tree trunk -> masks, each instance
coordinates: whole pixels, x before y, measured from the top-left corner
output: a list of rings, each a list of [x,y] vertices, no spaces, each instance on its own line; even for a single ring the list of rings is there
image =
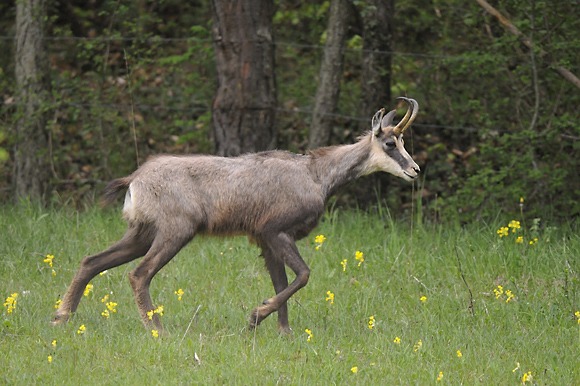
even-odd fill
[[[272,20],[274,9],[273,0],[212,0],[213,26],[212,30],[215,52],[218,82],[217,90],[212,107],[213,128],[217,155],[230,156],[273,148],[276,142],[276,133],[274,127],[275,110],[277,101],[274,68],[274,50],[272,32]]]
[[[47,16],[45,0],[17,0],[16,5],[16,46],[15,71],[18,95],[18,120],[15,127],[14,162],[13,185],[16,199],[25,197],[35,200],[45,201],[49,190],[50,174],[50,162],[48,144],[49,133],[47,128],[48,116],[48,106],[50,95],[49,67],[44,42],[45,25]]]
[[[369,130],[371,126],[371,117],[382,107],[390,108],[391,92],[391,77],[392,47],[394,0],[370,0],[365,3],[361,3],[360,13],[363,27],[363,49],[361,85],[361,114],[367,119],[361,122],[360,131]],[[373,202],[381,192],[387,192],[391,183],[391,179],[385,177],[378,173],[371,176],[357,185],[355,194],[361,202]]]
[[[331,116],[335,111],[338,103],[344,58],[344,49],[348,26],[349,13],[350,7],[347,0],[332,0],[330,7],[330,12],[327,30],[327,38],[324,49],[324,54],[319,75],[319,83],[316,94],[313,114],[309,136],[309,148],[315,148],[328,145],[332,128],[333,121]]]
[[[364,27],[363,38],[363,51],[361,99],[362,106],[361,110],[365,117],[369,117],[369,121],[365,123],[365,129],[369,129],[370,119],[375,112],[390,103],[391,97],[391,75],[393,22],[394,0],[369,0],[361,12]]]

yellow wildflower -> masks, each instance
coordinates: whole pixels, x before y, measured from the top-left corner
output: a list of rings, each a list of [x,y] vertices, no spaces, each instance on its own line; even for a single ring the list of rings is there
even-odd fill
[[[305,332],[307,335],[307,342],[310,342],[312,340],[313,336],[313,334],[311,330],[307,328],[306,327]]]
[[[532,373],[533,372],[529,371],[525,373],[524,373],[522,377],[522,384],[524,384],[528,382],[532,383],[533,379]]]
[[[441,370],[438,374],[436,381],[438,382],[442,380],[443,378],[443,373]]]
[[[105,318],[109,318],[110,315],[109,310],[105,309],[101,314],[101,316],[103,316]]]
[[[347,263],[347,259],[343,259],[340,264],[341,264],[343,271],[344,272],[346,271]]]
[[[358,367],[356,366],[353,367],[349,370],[354,374],[358,373]]]
[[[498,299],[503,295],[503,287],[500,285],[498,285],[497,288],[493,289],[493,291],[497,300]]]
[[[57,299],[57,301],[55,303],[54,308],[57,309],[59,308],[62,302],[62,300],[61,299]]]
[[[115,313],[117,312],[116,308],[118,304],[115,302],[110,301],[112,302],[106,302],[106,306],[108,310],[109,311]]]
[[[182,295],[183,297],[184,291],[180,288],[176,291],[174,291],[175,295],[177,295],[178,302],[179,301],[183,300],[182,299]]]
[[[90,284],[87,284],[84,290],[83,294],[86,298],[91,293],[93,289],[93,285],[89,283]]]
[[[507,237],[509,234],[509,228],[507,227],[502,227],[496,231],[500,238],[505,237]]]
[[[398,337],[395,337],[393,341],[395,344],[400,345],[401,341],[400,337],[396,336]]]
[[[78,329],[77,332],[78,335],[80,335],[84,334],[86,330],[86,326],[83,324],[81,324]]]
[[[358,262],[358,267],[360,267],[362,263],[363,263],[365,259],[364,258],[364,253],[360,251],[357,250],[355,253],[355,258]]]
[[[512,220],[508,225],[508,226],[512,231],[512,233],[514,233],[519,229],[521,228],[520,221],[514,220]]]
[[[506,290],[505,295],[506,293],[506,297],[507,297],[505,302],[508,303],[512,300],[515,296],[511,290]]]
[[[375,326],[375,319],[374,315],[371,315],[369,318],[368,325],[368,327],[371,331]]]
[[[317,235],[314,240],[316,244],[315,249],[315,250],[319,250],[323,244],[326,240],[326,238],[324,235],[320,234],[321,235]]]
[[[423,345],[422,340],[418,340],[416,344],[414,345],[413,350],[415,352],[419,351],[421,349],[422,345]]]
[[[463,355],[461,351],[459,349],[458,351],[457,349],[456,354],[458,358],[462,358]]]
[[[512,371],[512,373],[514,373],[518,370],[520,369],[520,363],[518,362],[516,362],[516,369],[515,367]]]
[[[48,363],[52,363],[53,359],[52,355],[48,355],[47,359]]]
[[[523,242],[523,236],[519,236],[517,237],[515,242],[518,244],[522,244]]]
[[[55,339],[53,339],[51,343],[52,347],[56,347],[57,345],[57,340]]]
[[[576,310],[575,315],[577,319],[578,324],[580,325],[580,311],[577,311]]]
[[[101,300],[102,303],[106,303],[109,299],[109,295],[107,294],[105,294]]]
[[[538,238],[536,237],[533,238],[533,239],[529,241],[529,245],[531,246],[536,244],[538,242]]]
[[[147,317],[148,315],[149,320],[152,320],[154,314],[158,314],[159,316],[163,316],[164,312],[164,308],[163,305],[159,305],[156,309],[151,310],[147,312]]]
[[[11,314],[15,309],[17,304],[17,301],[18,293],[13,293],[8,297],[7,297],[3,305],[6,309],[7,314]]]
[[[54,255],[48,254],[47,254],[43,261],[45,263],[47,263],[52,269],[53,265]]]
[[[428,298],[424,295],[420,297],[420,301],[423,303],[426,303],[427,299]]]
[[[329,301],[331,305],[334,304],[334,300],[335,296],[334,293],[329,290],[329,291],[326,292],[327,297],[326,295],[325,301]]]
[[[154,329],[152,330],[151,331],[152,337],[156,339],[159,337],[159,331]]]

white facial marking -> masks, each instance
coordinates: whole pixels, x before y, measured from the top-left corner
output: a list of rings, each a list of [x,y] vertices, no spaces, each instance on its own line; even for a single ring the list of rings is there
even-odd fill
[[[364,174],[369,174],[373,172],[380,171],[386,172],[403,179],[407,181],[413,181],[418,175],[419,167],[413,160],[404,147],[404,142],[402,135],[398,137],[393,136],[391,137],[396,149],[396,153],[406,161],[407,166],[404,170],[400,164],[387,153],[383,146],[382,139],[373,137],[371,144],[371,153],[368,162],[364,169]]]

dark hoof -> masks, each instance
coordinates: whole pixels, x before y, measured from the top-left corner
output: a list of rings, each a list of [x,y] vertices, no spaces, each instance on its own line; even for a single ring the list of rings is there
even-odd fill
[[[291,335],[293,334],[293,330],[288,326],[279,326],[278,329],[280,334],[286,336]]]
[[[255,308],[252,312],[250,316],[249,323],[249,329],[253,329],[259,325],[269,314],[268,312],[264,314],[264,310],[267,310],[267,306],[260,306]]]
[[[69,319],[68,316],[58,315],[54,317],[50,323],[51,325],[55,326],[65,324],[68,320]]]
[[[259,314],[257,310],[254,310],[251,314],[249,320],[249,326],[250,330],[252,330],[256,328],[261,322],[264,319],[260,318]]]

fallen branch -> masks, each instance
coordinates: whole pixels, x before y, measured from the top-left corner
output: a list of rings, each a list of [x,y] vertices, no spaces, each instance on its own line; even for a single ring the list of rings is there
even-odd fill
[[[471,315],[474,316],[475,312],[473,294],[470,287],[467,282],[463,272],[461,262],[458,251],[457,246],[456,244],[455,247],[455,251],[458,265],[458,269],[461,277],[468,291],[469,295],[469,304],[468,309]]]
[[[195,311],[193,316],[190,321],[180,342],[179,345],[181,345],[181,344],[185,338],[193,322],[201,307],[201,305],[200,303]],[[199,364],[199,359],[197,358],[197,354],[195,353],[196,360]]]
[[[478,4],[490,14],[498,19],[499,22],[511,33],[519,37],[524,45],[533,50],[534,46],[533,42],[527,37],[521,33],[521,31],[496,9],[485,0],[476,0]],[[578,88],[580,88],[580,79],[573,74],[570,70],[552,61],[551,65],[561,76],[573,84]],[[544,56],[548,53],[539,47],[539,52],[540,56]]]

